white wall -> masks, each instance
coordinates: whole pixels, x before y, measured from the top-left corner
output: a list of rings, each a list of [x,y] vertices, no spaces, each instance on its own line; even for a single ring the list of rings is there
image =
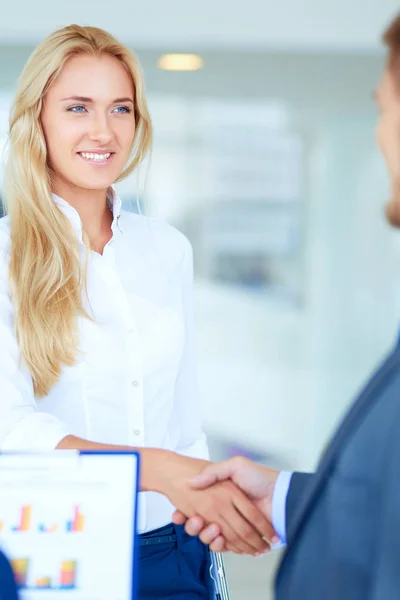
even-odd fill
[[[373,135],[374,119],[352,119],[339,117],[332,121],[328,119],[313,132],[315,141],[311,149],[306,257],[307,291],[305,304],[300,311],[274,306],[264,300],[198,280],[197,287],[198,330],[200,354],[200,378],[206,423],[210,431],[263,450],[285,465],[311,468],[339,419],[368,375],[396,340],[400,314],[399,234],[390,230],[383,217],[383,206],[388,194],[386,174],[376,149]]]
[[[75,22],[95,25],[109,29],[124,40],[137,46],[162,48],[231,47],[239,48],[350,49],[376,50],[379,43],[379,33],[399,7],[396,0],[337,0],[333,2],[310,0],[286,0],[280,3],[273,0],[248,0],[245,4],[239,0],[204,0],[200,2],[188,2],[184,0],[148,0],[135,4],[128,0],[121,0],[114,6],[95,0],[60,2],[48,0],[21,0],[17,2],[8,2],[2,12],[0,27],[0,39],[13,43],[27,41],[36,41],[56,28]]]

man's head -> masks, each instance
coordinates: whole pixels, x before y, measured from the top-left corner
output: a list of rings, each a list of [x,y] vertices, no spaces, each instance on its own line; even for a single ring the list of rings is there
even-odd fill
[[[388,57],[386,67],[375,94],[380,113],[377,129],[378,142],[386,163],[391,180],[392,192],[391,198],[386,208],[386,214],[389,221],[394,227],[400,227],[400,13],[383,34],[383,40],[388,49]]]

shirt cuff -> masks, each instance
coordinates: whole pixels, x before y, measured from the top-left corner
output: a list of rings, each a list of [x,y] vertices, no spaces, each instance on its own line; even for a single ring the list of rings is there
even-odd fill
[[[273,547],[277,548],[286,544],[286,502],[293,473],[293,472],[282,471],[279,475],[276,482],[273,494],[272,503],[272,524],[277,534],[280,538],[281,542]]]

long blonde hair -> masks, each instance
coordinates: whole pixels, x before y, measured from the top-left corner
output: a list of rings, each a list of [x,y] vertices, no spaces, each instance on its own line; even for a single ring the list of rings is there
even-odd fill
[[[85,314],[82,295],[86,274],[82,268],[77,237],[65,216],[56,205],[51,195],[51,172],[49,168],[46,144],[40,119],[44,96],[71,57],[81,54],[99,55],[107,54],[117,58],[133,79],[136,129],[128,162],[117,180],[123,179],[141,163],[151,146],[151,124],[145,96],[143,79],[138,62],[134,55],[107,32],[97,28],[71,25],[53,33],[36,48],[22,72],[10,116],[9,151],[5,175],[5,207],[10,219],[11,229],[11,244],[9,268],[10,293],[15,311],[15,327],[21,354],[32,376],[36,397],[46,396],[59,378],[63,367],[75,364],[78,350],[78,317]]]

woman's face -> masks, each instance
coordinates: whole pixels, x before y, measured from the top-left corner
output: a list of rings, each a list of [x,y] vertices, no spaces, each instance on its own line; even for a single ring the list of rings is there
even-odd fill
[[[397,186],[400,179],[400,93],[398,88],[390,71],[387,69],[383,75],[376,92],[376,98],[380,113],[376,131],[378,143],[384,157],[392,183],[393,187]]]
[[[106,54],[98,57],[83,54],[72,58],[67,62],[60,75],[45,95],[41,118],[47,146],[49,162],[53,171],[54,191],[68,187],[90,190],[106,189],[115,182],[127,162],[135,131],[134,106],[134,92],[132,82],[127,72],[117,59]]]

